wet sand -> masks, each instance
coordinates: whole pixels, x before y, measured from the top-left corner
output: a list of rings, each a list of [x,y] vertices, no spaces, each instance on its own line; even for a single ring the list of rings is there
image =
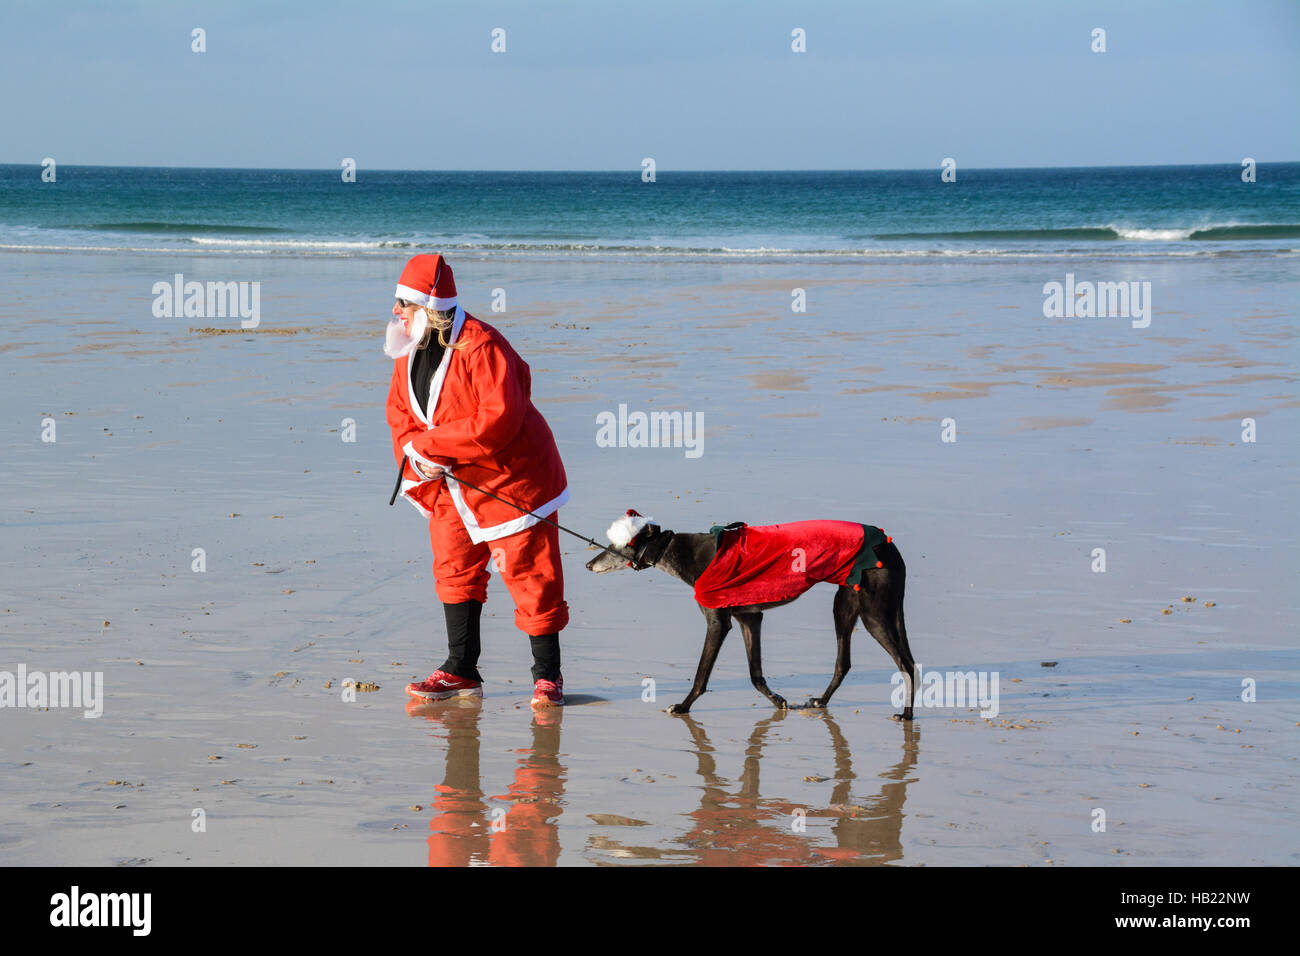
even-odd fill
[[[570,707],[555,715],[530,712],[527,646],[504,588],[494,580],[483,618],[485,701],[408,709],[403,684],[438,665],[444,649],[425,524],[407,504],[387,508],[393,469],[383,406],[391,364],[379,349],[397,262],[263,258],[0,254],[0,432],[3,438],[1,669],[103,671],[106,701],[98,720],[69,709],[0,709],[0,847],[11,864],[250,864],[1293,865],[1300,860],[1295,787],[1299,725],[1295,265],[1227,258],[1149,263],[1157,295],[1151,328],[1133,330],[1126,319],[1043,319],[1041,285],[1065,270],[1053,262],[712,263],[457,261],[462,301],[505,333],[533,368],[534,397],[558,438],[573,492],[560,521],[595,536],[629,506],[681,532],[720,523],[839,518],[887,527],[908,562],[907,618],[912,651],[926,671],[997,671],[1002,690],[996,719],[968,707],[919,708],[910,727],[890,719],[891,661],[859,626],[852,672],[826,711],[775,712],[749,685],[740,638],[734,633],[690,719],[661,713],[690,686],[704,624],[686,586],[655,571],[589,575],[585,545],[566,536],[565,573],[573,621],[562,637]],[[771,687],[796,702],[823,689],[834,664],[829,585],[765,616],[764,665]],[[262,326],[245,335],[235,319],[154,319],[150,286],[178,271],[200,279],[262,281]],[[595,415],[619,407],[704,413],[704,450],[597,447]],[[70,269],[92,297],[52,332],[43,302]],[[490,313],[489,289],[508,288],[510,312]],[[789,313],[794,286],[808,289],[809,312]],[[344,701],[345,680],[377,685]],[[1244,417],[1256,419],[1257,442],[1242,442]],[[40,441],[45,418],[57,422],[57,442]],[[1106,549],[1106,573],[1092,572],[1094,548]],[[1255,681],[1257,702],[1242,702],[1243,680]]]

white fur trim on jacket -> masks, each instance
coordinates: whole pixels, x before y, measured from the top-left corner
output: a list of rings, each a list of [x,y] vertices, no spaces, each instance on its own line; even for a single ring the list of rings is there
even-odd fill
[[[534,514],[522,514],[516,518],[493,526],[481,527],[470,509],[454,476],[448,472],[447,477],[454,479],[447,485],[454,503],[473,544],[493,540],[521,531],[538,523],[539,518],[545,518],[556,511],[569,500],[569,491],[567,487],[554,499],[532,510]]]
[[[431,517],[432,512],[425,508],[414,498],[408,493],[413,489],[419,486],[424,481],[413,481],[409,479],[403,479],[401,484],[400,491],[401,496],[410,502],[423,517],[427,518]]]
[[[418,462],[423,464],[430,468],[440,468],[447,470],[448,466],[443,465],[437,462],[431,460],[419,454],[414,448],[412,439],[402,448],[405,455],[414,462]],[[437,480],[435,479],[425,479],[428,480]]]
[[[421,410],[421,403],[416,395],[414,378],[411,373],[413,367],[415,351],[411,351],[407,357],[408,398],[413,413],[431,429],[431,419],[438,402],[443,383],[447,374],[453,350],[447,347],[444,352],[440,363],[431,380],[428,398],[428,414]],[[449,344],[455,344],[463,327],[466,315],[462,308],[457,307],[452,327],[448,338]]]

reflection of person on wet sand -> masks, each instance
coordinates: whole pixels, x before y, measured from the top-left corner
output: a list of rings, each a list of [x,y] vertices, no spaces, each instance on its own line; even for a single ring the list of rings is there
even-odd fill
[[[489,806],[482,789],[479,759],[481,701],[475,697],[436,705],[412,699],[406,709],[413,716],[422,716],[446,729],[446,766],[443,783],[436,787],[428,841],[430,866],[496,865],[501,866],[554,866],[560,851],[556,822],[562,811],[561,800],[566,769],[558,759],[562,709],[534,711],[532,747],[521,749],[514,777],[505,794],[490,799],[511,802],[509,809]]]
[[[696,747],[699,776],[704,780],[699,808],[689,814],[695,826],[676,841],[689,850],[625,846],[603,838],[592,842],[594,847],[623,857],[677,860],[712,866],[757,865],[814,865],[826,863],[888,863],[902,858],[901,833],[906,786],[918,755],[919,730],[911,726],[904,731],[903,758],[883,776],[894,782],[882,784],[879,795],[859,806],[850,802],[854,774],[851,764],[851,750],[839,726],[828,713],[818,717],[826,723],[833,744],[836,778],[830,806],[815,810],[783,798],[765,798],[760,795],[759,772],[763,746],[771,724],[787,719],[789,711],[779,711],[757,722],[749,738],[739,788],[734,795],[727,792],[728,782],[717,774],[714,750],[702,726],[691,717],[684,717]],[[806,818],[833,818],[834,847],[819,845],[819,831],[796,832],[792,825],[797,810],[803,810]]]

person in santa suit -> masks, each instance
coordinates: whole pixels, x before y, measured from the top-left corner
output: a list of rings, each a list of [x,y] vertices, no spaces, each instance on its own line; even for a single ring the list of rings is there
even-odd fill
[[[494,563],[516,604],[515,623],[529,638],[533,657],[534,708],[564,704],[558,633],[569,623],[558,536],[558,510],[569,498],[566,473],[550,427],[532,402],[530,368],[496,328],[471,316],[458,304],[452,268],[440,254],[420,254],[408,260],[396,289],[396,301],[386,335],[385,354],[395,359],[386,412],[400,473],[398,490],[428,521],[437,594],[444,607],[448,645],[447,660],[429,677],[406,688],[411,696],[431,700],[482,695],[482,678],[477,666],[480,653],[480,614],[487,595],[489,561]]]

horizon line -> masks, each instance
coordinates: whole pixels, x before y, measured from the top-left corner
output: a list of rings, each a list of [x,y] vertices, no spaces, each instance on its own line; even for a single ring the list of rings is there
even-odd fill
[[[1242,166],[1242,160],[1188,163],[1109,164],[1014,166],[962,166],[959,162],[956,168],[970,171],[1106,169],[1155,169],[1227,166],[1236,168]],[[925,167],[888,167],[866,168],[838,167],[774,168],[668,168],[669,173],[781,173],[830,172],[860,173],[879,172],[930,172],[943,169],[942,163]],[[328,172],[337,174],[342,167],[247,166],[158,165],[61,162],[56,160],[57,165],[69,168],[115,169],[178,169],[244,171]],[[642,171],[637,166],[606,169],[520,169],[498,168],[449,169],[406,169],[358,166],[356,170],[380,173],[619,173],[638,174]],[[42,162],[0,162],[0,167],[27,167],[42,168]],[[1299,160],[1256,160],[1256,165],[1295,165]],[[656,175],[664,169],[656,166]]]

